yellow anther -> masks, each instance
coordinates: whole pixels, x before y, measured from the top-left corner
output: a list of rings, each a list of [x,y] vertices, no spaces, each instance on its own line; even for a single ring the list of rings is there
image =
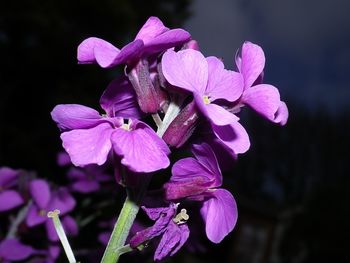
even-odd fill
[[[124,124],[120,127],[123,129],[127,131],[130,131],[130,125],[128,124]]]
[[[210,104],[210,100],[208,96],[203,96],[203,102],[206,104]]]
[[[60,215],[60,210],[56,209],[52,211],[50,211],[47,213],[47,217],[52,218],[58,217],[59,213]],[[40,210],[43,211],[45,210]]]
[[[187,214],[187,210],[185,209],[181,209],[180,213],[176,215],[176,216],[173,220],[176,224],[180,224],[184,223],[189,219],[189,215]]]

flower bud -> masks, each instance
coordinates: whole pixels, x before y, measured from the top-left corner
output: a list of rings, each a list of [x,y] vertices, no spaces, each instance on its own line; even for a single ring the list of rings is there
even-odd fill
[[[195,101],[191,101],[185,108],[183,108],[177,116],[171,123],[168,128],[165,132],[162,138],[167,144],[176,148],[180,147],[187,141],[194,131],[197,126],[199,118],[198,112],[195,105]]]
[[[162,102],[164,97],[160,89],[159,85],[153,85],[149,70],[149,62],[145,59],[141,59],[135,66],[128,74],[129,79],[136,93],[139,106],[142,111],[146,113],[156,113],[161,107]]]

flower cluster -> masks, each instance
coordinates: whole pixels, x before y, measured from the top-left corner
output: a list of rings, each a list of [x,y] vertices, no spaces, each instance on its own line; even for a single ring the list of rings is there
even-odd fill
[[[223,180],[219,164],[223,152],[214,152],[218,145],[233,159],[249,150],[250,142],[248,134],[240,122],[239,113],[244,106],[248,106],[272,122],[284,125],[288,117],[288,111],[285,103],[281,101],[278,89],[269,84],[263,84],[265,58],[263,50],[256,44],[245,42],[237,53],[235,60],[237,71],[226,69],[222,60],[214,56],[206,57],[200,52],[197,42],[184,29],[168,29],[157,17],[150,17],[140,30],[133,41],[119,49],[105,40],[93,37],[84,40],[78,47],[78,60],[80,64],[95,63],[104,68],[110,68],[123,64],[125,76],[119,77],[111,83],[103,93],[100,100],[100,106],[106,112],[102,114],[86,106],[75,104],[57,105],[52,112],[52,117],[62,132],[61,137],[64,148],[69,155],[73,164],[82,167],[93,164],[101,165],[111,158],[115,164],[116,174],[123,174],[120,180],[126,188],[132,187],[130,177],[139,177],[143,174],[153,173],[171,167],[171,177],[163,186],[163,196],[158,197],[164,203],[155,207],[142,207],[150,219],[155,221],[154,225],[137,232],[130,240],[130,247],[137,248],[160,236],[160,240],[154,256],[155,261],[176,253],[184,245],[190,234],[190,230],[187,224],[192,211],[183,208],[178,212],[178,206],[195,201],[201,205],[200,213],[205,224],[205,231],[208,239],[217,244],[235,227],[237,219],[237,206],[234,198],[230,192],[221,188]],[[193,156],[177,160],[172,166],[169,157],[172,149],[191,146]],[[145,122],[151,114],[158,130]],[[201,136],[201,130],[205,126],[205,136]],[[195,131],[197,136],[192,136]]]

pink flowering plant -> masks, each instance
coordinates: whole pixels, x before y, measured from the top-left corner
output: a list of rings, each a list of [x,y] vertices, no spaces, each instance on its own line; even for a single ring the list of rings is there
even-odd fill
[[[65,152],[59,154],[58,163],[61,167],[66,167],[68,186],[59,187],[35,176],[22,187],[18,186],[19,172],[6,167],[0,170],[0,213],[23,207],[18,211],[17,223],[12,225],[8,235],[0,243],[0,258],[8,262],[32,258],[32,262],[55,262],[61,250],[56,241],[61,240],[69,262],[76,262],[74,254],[65,235],[78,235],[78,224],[70,214],[77,205],[75,195],[91,195],[102,190],[107,193],[105,186],[118,187],[118,197],[123,196],[125,200],[120,212],[114,211],[116,219],[102,225],[109,230],[102,232],[98,239],[106,245],[101,263],[116,263],[123,253],[154,250],[153,257],[155,262],[174,255],[191,240],[191,232],[202,231],[211,242],[220,243],[235,227],[238,217],[237,205],[232,193],[222,187],[224,180],[220,166],[228,157],[234,161],[251,147],[249,137],[238,116],[244,106],[251,108],[265,118],[280,125],[285,125],[288,118],[288,110],[276,87],[263,83],[265,57],[261,46],[246,41],[229,64],[232,68],[235,60],[236,71],[227,69],[222,60],[214,56],[207,57],[200,52],[198,44],[187,31],[180,29],[169,29],[156,17],[150,17],[137,34],[134,40],[120,49],[107,41],[94,37],[84,40],[78,47],[77,59],[80,64],[98,64],[101,68],[123,67],[124,75],[113,80],[104,91],[99,101],[102,111],[78,104],[59,104],[52,110],[51,115],[61,132],[60,136]],[[44,225],[49,243],[45,248],[37,248],[21,243],[18,226],[22,221],[28,229]],[[153,222],[145,225],[136,218],[140,209]],[[192,229],[190,221],[199,218],[203,221],[203,229]],[[149,188],[152,177],[162,182],[161,186],[151,192]],[[186,158],[178,154],[181,149],[189,154]],[[21,253],[7,248],[16,247]],[[117,197],[112,194],[109,198]]]

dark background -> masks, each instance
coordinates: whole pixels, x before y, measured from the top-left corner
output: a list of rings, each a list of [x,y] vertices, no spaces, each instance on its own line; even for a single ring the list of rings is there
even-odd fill
[[[59,175],[56,164],[56,154],[60,149],[59,133],[49,114],[54,106],[61,103],[78,103],[98,108],[98,99],[106,85],[118,74],[117,69],[102,70],[97,65],[77,65],[76,48],[81,41],[90,36],[95,36],[105,39],[119,47],[129,42],[151,14],[157,16],[169,27],[184,27],[198,40],[203,53],[224,58],[227,68],[234,68],[233,59],[236,51],[245,40],[253,41],[263,47],[267,60],[265,71],[265,82],[277,86],[290,111],[289,123],[284,127],[279,127],[262,119],[252,112],[243,112],[242,121],[250,135],[252,147],[225,176],[225,187],[231,189],[237,201],[240,214],[238,228],[218,246],[208,244],[206,253],[191,254],[184,251],[176,258],[190,262],[214,262],[219,254],[224,262],[346,262],[350,262],[350,201],[349,156],[350,106],[349,66],[350,56],[350,2],[345,0],[275,0],[255,1],[251,0],[195,1],[126,1],[52,1],[29,0],[24,2],[2,1],[0,8],[0,165],[37,171],[39,175],[53,180]]]

